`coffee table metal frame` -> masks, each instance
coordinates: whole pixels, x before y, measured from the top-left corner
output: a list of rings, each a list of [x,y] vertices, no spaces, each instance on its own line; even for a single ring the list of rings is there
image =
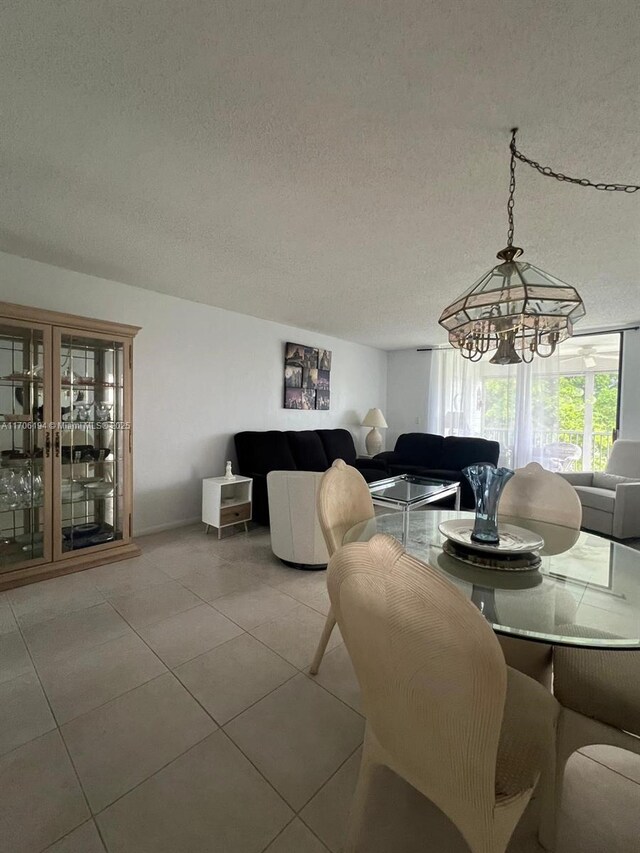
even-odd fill
[[[434,478],[428,478],[410,474],[403,474],[370,483],[369,488],[374,506],[395,507],[403,512],[403,534],[402,544],[406,545],[409,528],[409,512],[444,498],[455,495],[455,510],[460,511],[460,483],[455,481],[442,480]],[[420,486],[440,486],[441,488],[428,494],[418,494],[412,498],[406,498],[382,496],[375,492],[405,481]]]

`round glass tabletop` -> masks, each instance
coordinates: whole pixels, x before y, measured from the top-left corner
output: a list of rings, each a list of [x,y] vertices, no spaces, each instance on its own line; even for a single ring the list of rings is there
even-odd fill
[[[592,534],[556,525],[511,517],[503,517],[499,521],[525,528],[540,535],[545,543],[540,552],[541,566],[533,571],[505,571],[473,567],[443,552],[445,538],[437,528],[442,521],[473,517],[472,513],[427,510],[409,512],[407,540],[403,543],[403,512],[384,514],[351,528],[344,537],[344,543],[368,540],[377,533],[389,534],[401,541],[410,554],[446,575],[479,609],[497,633],[559,645],[612,649],[640,649],[640,551]]]

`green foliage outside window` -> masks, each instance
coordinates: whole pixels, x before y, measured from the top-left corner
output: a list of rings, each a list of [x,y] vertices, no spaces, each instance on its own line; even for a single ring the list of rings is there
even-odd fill
[[[531,391],[532,396],[533,430],[538,433],[540,445],[558,441],[577,444],[582,447],[584,442],[585,418],[589,401],[591,405],[593,459],[590,464],[594,470],[602,470],[606,464],[616,422],[618,389],[618,372],[599,372],[594,374],[593,398],[590,402],[585,396],[588,385],[586,374],[540,377],[534,380]],[[503,433],[494,436],[507,445],[512,439],[511,433],[515,425],[517,400],[515,376],[505,377],[488,377],[483,379],[483,422],[485,435],[490,435],[492,430]],[[581,460],[576,460],[575,469],[579,471],[582,466]]]

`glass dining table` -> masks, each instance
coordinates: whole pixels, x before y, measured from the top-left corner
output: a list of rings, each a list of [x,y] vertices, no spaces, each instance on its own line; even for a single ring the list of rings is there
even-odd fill
[[[367,541],[377,534],[389,534],[402,542],[408,553],[442,573],[475,604],[497,633],[509,636],[557,645],[606,649],[640,649],[640,551],[597,535],[556,525],[511,517],[502,517],[499,522],[517,525],[539,534],[545,542],[539,553],[542,561],[537,569],[524,571],[507,571],[475,567],[461,561],[443,551],[445,538],[438,529],[440,523],[448,520],[473,517],[472,513],[455,511],[423,510],[411,512],[403,530],[403,513],[396,512],[379,515],[348,530],[342,543]]]

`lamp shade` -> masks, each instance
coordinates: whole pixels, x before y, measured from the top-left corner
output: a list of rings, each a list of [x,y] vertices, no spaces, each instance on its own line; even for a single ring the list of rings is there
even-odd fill
[[[387,428],[387,423],[382,412],[379,408],[371,408],[362,422],[362,426],[382,428]]]

